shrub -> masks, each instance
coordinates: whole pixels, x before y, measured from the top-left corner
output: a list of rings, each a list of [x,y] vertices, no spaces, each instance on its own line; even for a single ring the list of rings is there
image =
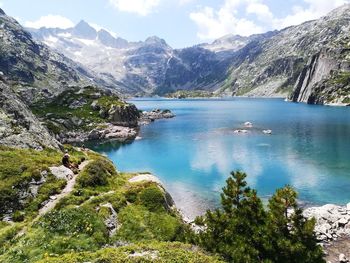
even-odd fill
[[[13,221],[16,222],[22,222],[24,219],[24,213],[20,211],[15,211],[12,217]]]
[[[107,185],[108,181],[108,177],[109,177],[116,174],[116,171],[113,165],[113,164],[106,160],[102,159],[98,159],[89,163],[82,172],[80,176],[78,178],[78,183],[83,187],[93,187]]]
[[[36,227],[41,227],[48,233],[52,235],[66,236],[70,238],[81,239],[92,239],[85,241],[91,243],[106,244],[108,237],[108,232],[101,217],[100,218],[94,210],[88,208],[81,207],[77,208],[65,208],[61,210],[57,211],[57,210],[50,212],[43,217],[41,221],[37,223]]]
[[[164,193],[160,190],[158,186],[154,185],[151,186],[146,188],[141,191],[138,196],[139,198],[140,204],[144,205],[146,207],[151,211],[153,212],[161,210],[164,210],[166,204],[165,201]]]

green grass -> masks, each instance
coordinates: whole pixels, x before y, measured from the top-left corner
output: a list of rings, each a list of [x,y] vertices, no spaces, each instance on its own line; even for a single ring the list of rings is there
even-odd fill
[[[97,126],[101,123],[105,123],[107,121],[101,115],[100,117],[99,109],[109,110],[113,105],[118,106],[123,106],[128,104],[120,100],[120,98],[115,95],[111,95],[103,94],[103,92],[93,87],[85,87],[82,91],[78,92],[74,88],[66,90],[48,103],[42,100],[31,106],[33,113],[40,118],[44,120],[46,126],[52,133],[57,134],[63,131],[74,130],[80,130],[84,131],[91,130],[92,128]],[[74,109],[69,108],[72,102],[77,100],[81,100],[86,101],[84,105],[78,108]],[[100,108],[94,110],[90,105],[96,100],[99,107]],[[75,124],[71,121],[73,117],[82,121],[80,125]],[[66,120],[66,124],[62,124],[58,120]],[[97,93],[99,94],[99,98],[95,98]],[[67,127],[68,124],[71,127]]]
[[[192,262],[185,260],[203,260],[194,262],[206,262],[209,257],[198,251],[191,252],[185,244],[159,243],[161,242],[183,241],[187,229],[176,211],[166,210],[165,193],[156,183],[150,182],[131,183],[127,180],[136,175],[127,173],[119,173],[108,159],[98,154],[91,152],[84,154],[73,148],[69,148],[74,158],[78,159],[84,156],[92,161],[78,175],[77,183],[72,193],[59,201],[55,208],[32,224],[28,217],[24,222],[11,225],[5,224],[0,225],[0,246],[5,248],[0,251],[0,262],[45,262],[57,262],[55,257],[64,258],[65,262],[77,262],[70,259],[81,256],[80,252],[84,252],[87,258],[91,258],[97,262],[110,262],[102,260],[121,256],[122,263],[125,258],[121,255],[129,256],[122,250],[106,250],[102,248],[121,242],[146,242],[154,247],[159,246],[157,254],[163,260],[167,260],[172,257],[180,260],[175,262]],[[27,166],[34,166],[30,162],[34,160],[36,167],[42,165],[46,167],[60,162],[61,153],[47,150],[30,154],[29,150],[15,150],[16,156],[21,155]],[[115,234],[110,236],[104,222],[111,214],[111,210],[102,205],[110,203],[117,214],[117,230]],[[34,214],[39,208],[39,202],[32,200],[26,210],[17,209],[21,212],[30,209]],[[52,187],[44,186],[40,190],[39,196],[49,195],[48,191],[57,191]],[[16,236],[18,232],[23,226],[27,227],[25,234],[21,236]],[[137,251],[138,246],[128,246],[124,251]],[[103,180],[96,183],[95,179],[90,180],[96,176],[102,176]],[[14,150],[8,149],[7,155],[2,152],[3,156],[9,155]],[[172,247],[170,253],[166,247]],[[18,170],[13,167],[14,173]],[[141,260],[132,262],[145,262]],[[48,186],[53,186],[49,181]],[[19,172],[17,176],[22,176]]]
[[[118,263],[152,262],[161,263],[167,262],[186,263],[216,263],[225,262],[218,258],[207,254],[203,251],[196,247],[178,242],[152,242],[148,243],[139,243],[116,248],[107,248],[99,250],[95,252],[73,253],[66,254],[58,257],[48,256],[37,263],[70,263],[83,262]],[[137,256],[141,254],[142,256]]]
[[[331,80],[331,81],[333,84],[348,85],[350,84],[350,72],[340,72],[334,76]]]
[[[18,220],[19,212],[20,210],[24,220],[35,216],[42,202],[43,202],[49,198],[49,196],[60,192],[66,184],[65,180],[56,178],[50,174],[49,169],[50,166],[57,166],[61,164],[62,153],[58,151],[50,149],[46,149],[42,151],[38,151],[29,149],[16,149],[0,146],[0,174],[0,218],[11,209],[16,214]],[[28,191],[31,181],[40,181],[42,177],[42,173],[46,173],[46,182],[39,188],[36,196],[28,196],[26,199],[20,200],[20,195],[23,190]],[[77,151],[70,147],[67,147],[71,155],[71,161],[78,163],[82,157],[87,158],[84,154]]]

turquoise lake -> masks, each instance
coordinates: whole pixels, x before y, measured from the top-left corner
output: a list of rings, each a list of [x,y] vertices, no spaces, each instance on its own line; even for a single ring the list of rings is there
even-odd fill
[[[134,172],[148,171],[159,177],[173,197],[177,205],[187,216],[192,217],[219,204],[221,188],[225,185],[225,181],[231,170],[242,170],[248,174],[247,180],[250,186],[257,189],[260,196],[265,199],[271,196],[276,189],[288,184],[294,186],[299,194],[300,202],[306,205],[318,205],[327,203],[344,204],[350,201],[350,108],[321,106],[291,103],[278,99],[257,99],[236,98],[232,99],[191,100],[143,99],[130,101],[142,110],[161,109],[169,109],[177,115],[174,119],[160,120],[142,127],[140,134],[142,139],[126,144],[111,143],[95,145],[94,149],[109,156],[115,163],[119,170]],[[253,122],[253,126],[247,134],[236,134],[233,130],[242,128],[245,121]],[[262,129],[272,129],[272,135],[263,134]]]

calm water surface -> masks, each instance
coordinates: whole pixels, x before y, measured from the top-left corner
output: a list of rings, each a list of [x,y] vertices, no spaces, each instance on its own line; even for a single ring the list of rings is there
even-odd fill
[[[329,203],[344,204],[350,201],[350,108],[340,107],[314,106],[284,102],[279,99],[248,99],[236,98],[228,100],[183,100],[145,99],[132,101],[139,109],[150,110],[155,108],[170,109],[177,115],[175,119],[158,121],[142,128],[140,135],[142,139],[126,145],[114,144],[94,145],[94,149],[108,155],[121,171],[150,171],[160,178],[174,198],[178,207],[191,217],[219,204],[219,194],[231,170],[241,170],[247,172],[249,185],[257,189],[260,197],[267,198],[277,189],[289,183],[298,190],[300,200],[306,204],[315,205]],[[245,121],[251,121],[254,125],[249,134],[234,134],[234,129],[242,128]],[[264,135],[261,129],[272,129],[273,135]]]

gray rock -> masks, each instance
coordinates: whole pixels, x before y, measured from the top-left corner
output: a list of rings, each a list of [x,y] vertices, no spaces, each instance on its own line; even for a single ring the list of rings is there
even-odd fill
[[[87,103],[86,99],[82,98],[81,98],[79,99],[78,99],[72,102],[69,106],[70,109],[75,109],[80,108],[87,104]]]
[[[15,94],[11,88],[0,81],[0,144],[12,147],[28,148],[32,148],[41,150],[45,147],[58,149],[62,146],[48,133],[47,129],[42,126],[40,122],[32,113],[29,109]],[[13,120],[15,120],[16,125],[14,126]]]
[[[113,236],[115,234],[119,227],[118,218],[117,212],[116,212],[111,203],[107,203],[102,205],[101,206],[101,207],[105,207],[109,209],[111,214],[104,222],[108,230],[109,234],[109,236]]]
[[[349,222],[349,218],[348,217],[344,217],[342,218],[338,221],[338,225],[339,227],[343,227]]]
[[[92,109],[96,111],[99,110],[100,110],[100,106],[98,105],[98,101],[96,100],[94,100],[91,105]]]
[[[73,171],[66,167],[62,165],[58,167],[49,167],[50,172],[57,178],[59,179],[70,180],[74,175]]]
[[[110,108],[108,112],[108,121],[113,124],[118,126],[137,127],[138,125],[138,119],[140,116],[139,112],[135,105],[131,104],[125,104],[127,105],[117,106],[115,105]]]
[[[345,263],[349,262],[349,261],[344,254],[340,254],[339,257],[339,262],[341,263]]]

